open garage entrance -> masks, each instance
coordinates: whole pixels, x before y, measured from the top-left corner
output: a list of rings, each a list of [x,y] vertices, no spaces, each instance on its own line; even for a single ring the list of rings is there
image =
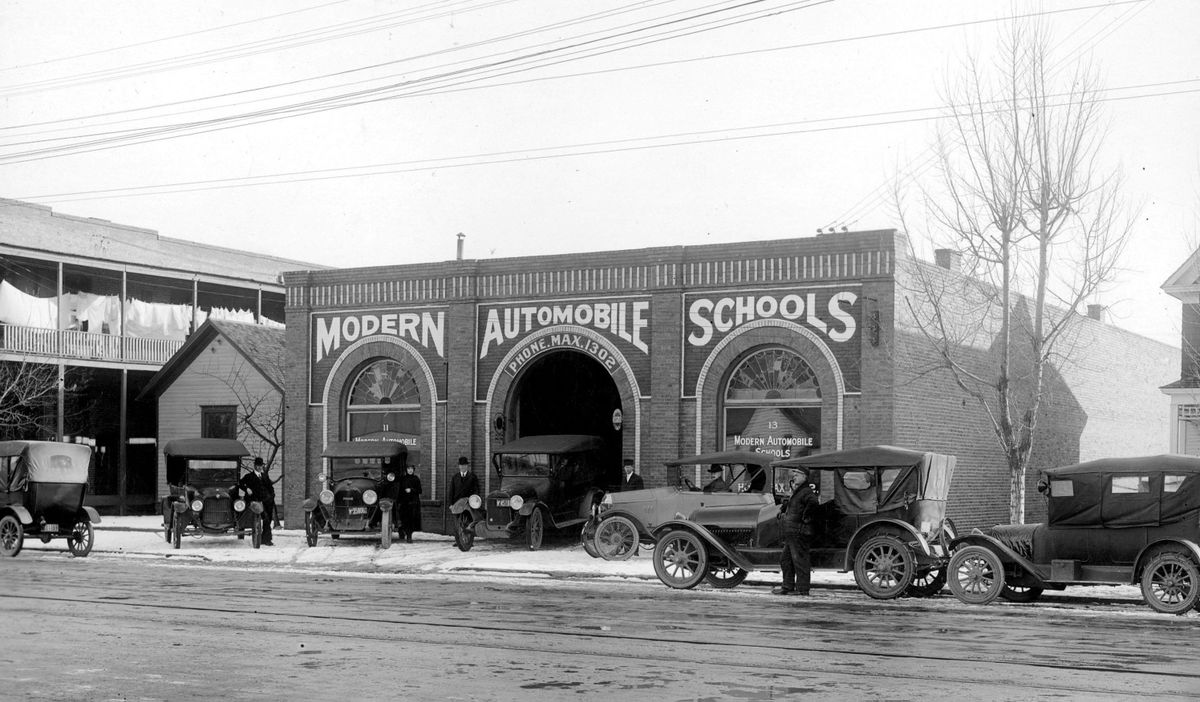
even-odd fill
[[[602,460],[611,471],[604,484],[619,484],[621,473],[621,431],[613,427],[614,410],[622,409],[620,394],[612,377],[603,366],[589,355],[572,351],[554,351],[546,354],[528,364],[514,384],[509,396],[506,414],[515,425],[510,427],[509,439],[542,434],[584,434],[598,436],[606,442]]]

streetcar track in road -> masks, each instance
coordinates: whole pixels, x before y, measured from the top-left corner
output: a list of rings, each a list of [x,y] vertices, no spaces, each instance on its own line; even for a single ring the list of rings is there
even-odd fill
[[[366,624],[371,625],[349,634],[319,629],[311,635],[345,639],[395,642],[397,637],[373,632],[382,625],[410,628],[422,627],[435,630],[450,630],[536,637],[551,637],[582,640],[626,641],[647,644],[665,644],[759,651],[765,660],[777,661],[779,656],[789,653],[871,660],[880,659],[929,663],[940,669],[956,671],[956,676],[937,678],[948,682],[990,685],[993,681],[961,677],[963,658],[898,651],[872,651],[784,644],[725,642],[679,636],[657,637],[616,632],[621,624],[609,625],[609,631],[581,628],[567,631],[538,627],[487,624],[474,619],[468,622],[430,621],[423,619],[400,619],[375,612],[371,617],[268,610],[257,601],[252,609],[255,614],[302,622],[341,622],[349,625]],[[974,661],[998,668],[1032,668],[1050,672],[1077,672],[1200,681],[1200,673],[1157,671],[1046,662],[1034,659],[1025,661],[1003,660]],[[142,609],[241,615],[246,610],[211,606],[117,600],[110,597],[62,597],[5,593],[4,598],[86,605],[104,605]],[[838,667],[827,671],[848,676],[877,678],[884,677],[928,681],[929,675],[888,671],[887,675]],[[477,641],[473,644],[495,650],[549,653],[563,653],[562,647],[513,645],[489,641]],[[1097,688],[1041,681],[1036,684],[1007,683],[1029,689],[1084,693],[1107,692]],[[778,666],[743,662],[723,663],[714,655],[705,664],[734,669],[778,672]],[[680,655],[668,656],[660,651],[650,659],[663,663],[695,663],[694,658]],[[636,659],[645,663],[648,655],[616,652],[588,653],[579,654]],[[191,626],[226,629],[230,624],[198,618],[188,621]],[[428,637],[412,636],[409,630],[403,640],[438,645],[449,645]],[[427,617],[452,607],[422,607]]]

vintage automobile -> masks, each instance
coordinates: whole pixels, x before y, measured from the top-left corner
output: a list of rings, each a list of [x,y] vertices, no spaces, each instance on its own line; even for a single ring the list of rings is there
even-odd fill
[[[238,485],[242,459],[251,455],[242,443],[234,439],[191,438],[170,440],[162,449],[166,460],[166,475],[169,493],[161,502],[165,539],[179,550],[184,535],[196,536],[233,534],[242,539],[249,534],[253,548],[261,547],[263,505],[255,496],[245,495]]]
[[[602,497],[607,473],[602,465],[603,441],[594,435],[536,435],[519,438],[494,450],[492,460],[499,484],[485,499],[478,495],[463,498],[450,508],[455,518],[456,542],[462,551],[470,550],[476,536],[488,538],[506,538],[523,537],[530,550],[541,548],[545,528],[560,529],[585,522],[591,514],[592,505]]]
[[[688,589],[705,580],[719,587],[735,587],[753,570],[779,570],[782,545],[777,507],[790,495],[793,486],[807,469],[809,482],[820,487],[821,498],[815,521],[811,552],[813,567],[834,567],[843,572],[853,570],[857,586],[873,598],[888,599],[903,596],[932,596],[942,589],[954,526],[945,516],[946,501],[956,459],[952,456],[887,446],[874,446],[775,461],[772,465],[772,500],[763,504],[703,507],[694,511],[689,518],[668,520],[655,529],[654,569],[661,581],[673,588]]]
[[[399,480],[405,469],[407,450],[403,444],[393,441],[350,441],[329,443],[322,456],[328,460],[327,468],[318,476],[318,497],[306,499],[303,504],[306,541],[309,546],[316,546],[320,532],[328,532],[334,540],[344,533],[379,534],[381,548],[388,549],[398,529],[393,512],[399,487]]]
[[[667,462],[667,485],[663,487],[606,493],[592,516],[584,526],[581,536],[582,545],[590,555],[608,560],[624,560],[633,555],[641,544],[653,547],[658,526],[671,519],[688,518],[699,508],[718,506],[763,506],[776,504],[771,494],[764,492],[769,464],[775,457],[768,454],[740,451],[726,451],[686,457]]]
[[[71,554],[81,557],[89,555],[94,543],[94,525],[101,521],[96,509],[82,504],[86,492],[91,448],[82,444],[42,441],[0,441],[0,555],[15,556],[22,550],[25,536],[37,537],[45,544],[56,538],[65,538]]]
[[[1181,614],[1200,605],[1200,458],[1172,455],[1148,457],[1110,458],[1044,470],[1038,486],[1047,500],[1047,522],[1024,525],[1002,525],[960,536],[952,544],[954,551],[949,564],[949,586],[954,595],[967,604],[987,604],[999,597],[1016,602],[1032,602],[1047,589],[1061,590],[1070,585],[1101,584],[1139,584],[1146,604],[1160,613]]]

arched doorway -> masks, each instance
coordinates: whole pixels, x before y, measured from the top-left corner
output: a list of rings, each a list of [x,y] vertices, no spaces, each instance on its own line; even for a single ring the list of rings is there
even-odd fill
[[[754,348],[734,365],[725,382],[722,398],[723,441],[726,450],[743,449],[767,453],[783,458],[808,455],[821,447],[821,390],[816,373],[803,357],[782,345]]]
[[[601,364],[587,354],[571,351],[556,351],[545,354],[528,364],[514,383],[507,399],[505,414],[509,423],[505,433],[509,439],[540,434],[585,434],[598,436],[606,442],[603,456],[604,466],[611,466],[611,483],[619,482],[622,445],[621,430],[613,426],[614,411],[622,408],[620,393],[613,378]]]

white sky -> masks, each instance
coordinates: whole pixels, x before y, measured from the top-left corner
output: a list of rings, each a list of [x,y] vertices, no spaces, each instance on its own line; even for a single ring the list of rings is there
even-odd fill
[[[130,1],[95,3],[7,0],[0,7],[0,196],[44,203],[61,212],[158,230],[165,236],[345,267],[453,259],[457,233],[465,232],[468,259],[809,236],[834,222],[857,230],[898,226],[884,192],[897,173],[926,178],[941,83],[969,48],[990,47],[1014,4],[999,0],[690,0],[454,0]],[[1119,326],[1178,345],[1179,305],[1158,289],[1197,243],[1200,202],[1200,4],[1191,0],[1046,0],[1016,9],[1045,12],[1063,65],[1083,55],[1099,65],[1113,97],[1142,96],[1105,103],[1111,127],[1104,158],[1124,171],[1128,199],[1144,208],[1121,279],[1105,300]],[[365,104],[248,125],[236,120],[200,135],[160,134],[151,143],[112,145],[84,154],[29,153],[144,129],[207,120],[427,78],[451,71],[456,83],[409,83],[401,100],[376,91]],[[539,52],[539,64],[505,76],[480,79],[481,65]],[[665,31],[694,30],[700,22],[759,16],[769,9],[779,14],[648,44],[646,38]],[[231,180],[301,172],[258,187]],[[643,45],[612,50],[615,34]],[[722,8],[703,19],[671,21]]]

